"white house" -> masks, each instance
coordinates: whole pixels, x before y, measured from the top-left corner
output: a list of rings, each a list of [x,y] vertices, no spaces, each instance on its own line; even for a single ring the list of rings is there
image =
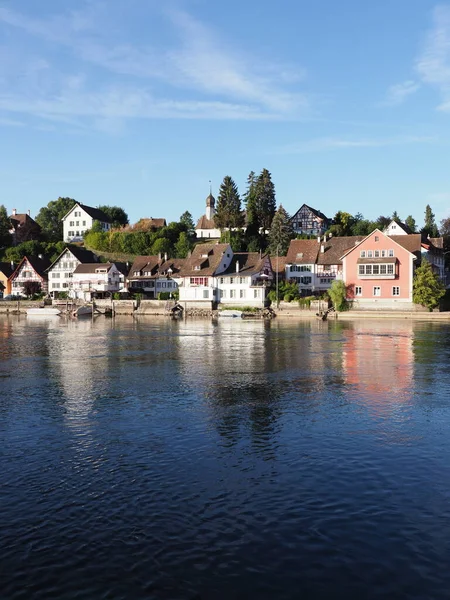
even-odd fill
[[[214,222],[215,208],[215,199],[210,192],[210,194],[206,199],[206,213],[198,220],[195,231],[198,238],[212,238],[219,239],[221,235],[221,231],[216,226]]]
[[[73,273],[70,292],[70,296],[74,298],[89,301],[96,297],[109,297],[112,293],[121,291],[123,285],[121,281],[122,277],[121,273],[114,263],[81,263],[76,268]]]
[[[389,236],[406,235],[413,233],[407,225],[403,223],[399,223],[393,219],[383,230],[384,234]]]
[[[85,232],[92,228],[94,221],[98,221],[101,225],[102,231],[109,231],[111,227],[111,220],[104,212],[98,209],[84,205],[80,203],[76,203],[63,218],[63,239],[65,242],[78,241],[82,240]]]
[[[96,255],[86,249],[75,246],[65,248],[55,261],[50,266],[47,270],[49,282],[49,294],[56,299],[61,292],[69,292],[72,286],[70,285],[72,281],[73,273],[78,266],[83,263],[93,263],[98,262]]]
[[[263,307],[265,302],[267,291],[274,279],[274,275],[270,258],[267,254],[262,256],[259,252],[243,252],[241,253],[234,253],[232,261],[228,269],[216,278],[216,285],[218,289],[217,297],[220,304],[229,305]]]
[[[273,274],[269,256],[262,256],[258,253],[238,253],[234,254],[229,244],[212,243],[196,244],[191,256],[186,261],[179,274],[179,298],[180,302],[196,306],[202,306],[209,307],[221,304],[245,306],[263,306],[268,288],[273,279]]]

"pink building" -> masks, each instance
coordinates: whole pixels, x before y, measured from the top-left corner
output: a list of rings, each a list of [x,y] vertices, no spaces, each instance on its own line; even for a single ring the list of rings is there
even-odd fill
[[[348,299],[352,301],[355,308],[379,309],[410,309],[413,304],[412,299],[414,262],[417,258],[414,254],[379,230],[375,230],[360,242],[345,253],[342,258],[343,268],[343,279],[348,288]]]

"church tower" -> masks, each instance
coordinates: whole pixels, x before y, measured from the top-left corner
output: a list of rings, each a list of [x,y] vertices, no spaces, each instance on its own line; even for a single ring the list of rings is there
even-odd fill
[[[212,220],[214,216],[215,212],[215,199],[210,190],[210,193],[207,198],[206,201],[206,217],[208,220]]]

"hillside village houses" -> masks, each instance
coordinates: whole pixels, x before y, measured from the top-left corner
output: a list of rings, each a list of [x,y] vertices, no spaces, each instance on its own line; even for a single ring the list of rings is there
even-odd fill
[[[286,280],[297,283],[301,296],[321,294],[331,287],[334,280],[344,280],[355,306],[405,306],[412,303],[412,273],[425,257],[430,262],[435,273],[445,282],[446,276],[442,238],[424,239],[421,234],[411,234],[407,226],[394,220],[383,230],[367,236],[334,237],[324,233],[332,222],[322,213],[304,203],[291,219],[297,234],[317,234],[315,239],[300,239],[292,240],[286,257],[271,257],[253,252],[233,253],[231,245],[205,241],[220,237],[220,232],[214,225],[215,199],[210,192],[206,200],[206,213],[198,220],[196,232],[200,241],[187,259],[176,259],[165,256],[137,256],[131,266],[117,263],[100,263],[94,253],[75,245],[66,248],[51,265],[41,257],[25,257],[17,268],[6,263],[0,265],[0,281],[3,293],[22,293],[24,280],[29,279],[40,282],[43,291],[55,298],[65,291],[70,297],[86,300],[119,292],[142,293],[144,298],[157,298],[160,292],[179,293],[180,302],[191,304],[216,305],[221,304],[263,306],[269,286],[275,281]],[[103,231],[109,231],[111,227],[110,218],[98,209],[78,203],[63,217],[64,241],[80,240],[95,221],[100,221]],[[24,218],[13,211],[18,223],[29,223],[25,229],[34,231],[29,215]],[[156,228],[165,224],[165,219],[152,219]]]
[[[8,218],[10,223],[10,227],[9,232],[11,236],[13,246],[16,246],[21,243],[32,240],[37,240],[41,233],[41,228],[35,220],[31,218],[29,209],[27,213],[17,213],[17,209],[13,208],[12,213]]]
[[[185,263],[185,259],[169,259],[166,253],[163,259],[162,255],[142,256],[136,257],[128,274],[127,281],[128,291],[134,293],[143,293],[146,298],[158,298],[158,294],[161,292],[175,293],[178,289],[178,279],[180,271]]]
[[[99,209],[90,207],[77,202],[66,214],[63,218],[63,241],[68,242],[81,241],[85,232],[92,228],[94,221],[98,221],[103,231],[109,231],[111,228],[111,220],[104,212]]]

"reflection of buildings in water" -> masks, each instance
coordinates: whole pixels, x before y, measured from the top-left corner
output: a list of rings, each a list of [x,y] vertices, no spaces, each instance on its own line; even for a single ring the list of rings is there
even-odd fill
[[[72,428],[85,428],[89,423],[89,415],[91,411],[98,391],[99,385],[107,376],[108,363],[105,359],[108,351],[108,340],[109,326],[105,320],[93,324],[90,319],[81,319],[74,321],[68,320],[59,337],[54,339],[51,348],[51,366],[53,375],[60,385],[63,397],[67,425]]]
[[[359,393],[360,400],[374,406],[391,405],[402,401],[409,396],[412,387],[414,359],[413,354],[413,322],[408,322],[372,320],[351,323],[351,327],[342,330],[346,340],[343,345],[343,366],[346,385],[351,387]]]
[[[207,411],[207,418],[211,420],[219,435],[229,443],[234,444],[243,438],[247,438],[250,429],[252,442],[267,457],[271,456],[274,439],[272,434],[281,410],[277,405],[280,395],[280,388],[272,383],[270,379],[273,358],[267,340],[266,325],[261,321],[253,321],[219,318],[218,324],[203,320],[187,321],[180,325],[178,343],[178,356],[180,372],[184,386],[203,401]]]

